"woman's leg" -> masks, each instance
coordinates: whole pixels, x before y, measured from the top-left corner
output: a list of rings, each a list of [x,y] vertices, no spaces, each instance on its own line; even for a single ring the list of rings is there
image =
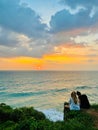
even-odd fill
[[[69,104],[70,103],[66,102],[64,104],[64,120],[66,120],[66,114],[70,109],[69,108]]]

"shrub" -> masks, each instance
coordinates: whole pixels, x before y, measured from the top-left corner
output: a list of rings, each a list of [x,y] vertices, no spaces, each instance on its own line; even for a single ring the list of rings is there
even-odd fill
[[[10,119],[10,114],[12,113],[13,109],[9,106],[3,103],[1,103],[0,106],[0,122],[6,121]]]
[[[19,122],[19,121],[23,120],[23,116],[24,118],[23,114],[24,115],[22,111],[21,110],[16,108],[16,110],[15,108],[11,114],[11,120],[15,122]]]
[[[42,120],[46,118],[44,114],[43,113],[36,110],[32,107],[28,108],[29,107],[25,107],[21,108],[21,109],[25,116],[26,117],[28,118],[31,117],[37,120]]]
[[[31,119],[27,119],[29,120],[24,120],[19,123],[15,130],[39,130],[37,129],[38,127],[39,122],[35,120]],[[41,130],[41,129],[40,128],[40,130]]]
[[[9,120],[1,124],[0,125],[0,130],[14,130],[16,128],[17,124],[15,124],[15,122]]]

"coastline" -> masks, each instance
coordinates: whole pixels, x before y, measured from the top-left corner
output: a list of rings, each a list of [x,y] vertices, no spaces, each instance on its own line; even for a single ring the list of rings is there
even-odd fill
[[[10,106],[3,103],[1,103],[0,106],[0,130],[6,129],[7,130],[9,129],[14,130],[23,130],[21,129],[28,130],[26,129],[31,130],[33,129],[36,130],[39,128],[39,129],[50,130],[50,127],[53,130],[58,130],[62,129],[67,130],[68,127],[69,129],[70,130],[74,130],[75,128],[79,128],[77,129],[82,130],[83,128],[87,130],[96,130],[98,127],[98,104],[96,104],[92,105],[90,109],[82,111],[77,111],[79,112],[74,111],[70,111],[67,116],[68,116],[68,120],[56,121],[55,122],[48,119],[47,118],[44,114],[44,113],[37,110],[32,107],[28,107],[16,108],[14,109],[10,107]]]

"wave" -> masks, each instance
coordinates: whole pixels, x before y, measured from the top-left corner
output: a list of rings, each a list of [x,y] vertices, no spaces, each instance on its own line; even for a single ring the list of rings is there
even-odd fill
[[[38,96],[46,93],[43,91],[40,92],[25,92],[13,93],[12,93],[8,95],[12,97],[16,97],[29,96],[35,96],[39,95]]]
[[[5,93],[7,92],[2,92],[1,90],[0,95],[0,96],[3,95],[7,94]]]
[[[64,117],[63,112],[58,111],[55,109],[50,109],[42,110],[36,109],[39,111],[43,112],[45,114],[46,118],[50,120],[51,121],[55,121],[53,122],[59,121],[63,121],[63,115]]]
[[[91,87],[87,86],[78,86],[74,89],[91,89]]]
[[[1,95],[5,95],[11,97],[25,97],[23,96],[27,97],[34,96],[46,95],[52,93],[50,94],[59,93],[66,92],[69,90],[66,88],[60,88],[62,89],[55,88],[57,89],[53,89],[43,90],[35,91],[31,92],[33,91],[25,92],[24,91],[18,92],[13,92],[1,91],[0,94]],[[1,90],[4,90],[6,89],[2,87],[1,86]]]
[[[7,88],[5,88],[1,86],[0,85],[0,90],[5,90]]]
[[[34,81],[28,83],[30,84],[34,84],[32,85],[36,84],[34,85],[39,84],[49,83],[53,81],[51,80],[43,80],[41,81]]]
[[[52,89],[44,91],[30,92],[25,92],[11,93],[7,93],[8,95],[12,97],[16,97],[29,96],[37,96],[46,94],[60,92],[64,92],[68,90],[64,88],[65,89],[53,89],[52,91]]]
[[[65,88],[61,88],[63,89],[57,89],[54,91],[59,92],[64,92],[69,90]]]

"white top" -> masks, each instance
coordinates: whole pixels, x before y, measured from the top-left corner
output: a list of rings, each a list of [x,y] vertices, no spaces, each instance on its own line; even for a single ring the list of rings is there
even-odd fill
[[[69,103],[70,110],[80,110],[80,106],[78,102],[76,105],[71,97]]]

